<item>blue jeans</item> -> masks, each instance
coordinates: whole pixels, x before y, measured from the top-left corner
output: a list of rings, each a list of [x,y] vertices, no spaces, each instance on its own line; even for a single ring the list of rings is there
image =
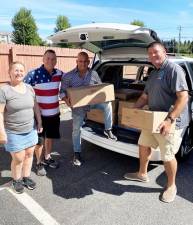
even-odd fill
[[[77,109],[79,110],[72,110],[73,126],[72,136],[73,148],[74,152],[81,152],[81,129],[84,122],[84,119],[87,111],[86,111],[84,107],[82,108]],[[99,109],[103,111],[104,112],[104,116],[105,130],[108,130],[112,128],[112,106],[111,102],[104,102],[106,103],[102,103],[93,105],[90,106],[90,109]]]

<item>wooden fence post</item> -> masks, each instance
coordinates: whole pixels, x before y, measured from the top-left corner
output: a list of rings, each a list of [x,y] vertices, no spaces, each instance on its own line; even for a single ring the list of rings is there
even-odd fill
[[[15,62],[17,57],[15,48],[12,46],[10,50],[10,63],[14,62],[14,60]]]

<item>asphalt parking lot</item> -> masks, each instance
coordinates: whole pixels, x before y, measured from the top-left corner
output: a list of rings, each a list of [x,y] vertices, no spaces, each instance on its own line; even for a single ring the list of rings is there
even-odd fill
[[[1,173],[0,184],[0,225],[37,225],[41,224],[50,225],[54,224],[69,225],[155,225],[163,225],[167,224],[174,225],[193,225],[193,153],[185,163],[179,165],[177,180],[178,193],[176,199],[173,203],[167,204],[159,201],[159,196],[164,186],[166,180],[162,164],[156,163],[151,163],[149,170],[150,182],[146,184],[137,182],[133,182],[124,180],[123,174],[128,171],[135,171],[138,166],[138,160],[133,158],[106,150],[83,141],[83,153],[85,161],[84,165],[79,168],[73,167],[71,163],[72,154],[71,135],[71,115],[69,111],[65,111],[61,116],[62,122],[61,126],[62,140],[55,142],[54,149],[54,157],[60,160],[60,168],[56,170],[48,169],[48,174],[44,177],[37,177],[33,167],[32,177],[37,183],[37,188],[32,191],[26,190],[25,193],[20,195],[14,194],[9,186],[10,176],[10,156],[1,147],[0,152],[0,169]]]

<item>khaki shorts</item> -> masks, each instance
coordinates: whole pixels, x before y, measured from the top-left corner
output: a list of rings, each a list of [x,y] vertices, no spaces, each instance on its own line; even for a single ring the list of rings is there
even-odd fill
[[[170,161],[175,158],[175,155],[178,151],[180,147],[182,140],[184,132],[184,128],[182,129],[174,130],[176,131],[172,134],[167,135],[169,136],[164,136],[159,133],[151,133],[147,131],[144,130],[142,131],[138,141],[138,144],[143,146],[155,148],[155,150],[158,146],[160,148],[161,158],[164,161]]]

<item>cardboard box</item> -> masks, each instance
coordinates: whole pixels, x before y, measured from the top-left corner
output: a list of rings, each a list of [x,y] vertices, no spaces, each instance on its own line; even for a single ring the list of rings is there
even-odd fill
[[[104,124],[104,115],[103,111],[102,111],[98,109],[92,109],[91,111],[87,113],[87,119],[92,121]],[[112,115],[113,119],[113,125],[115,121],[115,114],[113,111],[113,117]]]
[[[118,126],[125,128],[129,128],[127,126],[122,123],[122,109],[126,107],[127,108],[133,108],[134,105],[137,100],[138,99],[133,100],[135,99],[131,99],[130,101],[119,101],[118,112]]]
[[[85,86],[74,88],[68,88],[67,91],[67,95],[70,97],[72,109],[73,108],[89,105],[101,103],[105,102],[112,101],[115,99],[114,92],[114,87],[112,84],[108,84],[102,83],[104,84],[100,84],[89,86]]]
[[[97,109],[93,109],[88,112],[87,113],[87,119],[93,121],[104,124],[104,114],[102,110]],[[116,113],[117,101],[113,101],[112,104],[113,120],[113,124],[115,123]]]
[[[128,107],[123,107],[122,109],[121,122],[125,127],[129,127],[138,129],[143,130],[147,130],[153,133],[160,133],[160,131],[156,129],[159,127],[159,126],[164,120],[168,114],[167,112],[159,112],[143,110],[127,108]],[[174,133],[175,127],[175,123],[173,123],[171,128],[170,133]]]
[[[123,114],[122,109],[125,108],[133,108],[137,100],[138,99],[132,99],[128,101],[119,101],[118,112],[118,116],[121,116]],[[146,105],[142,108],[145,110],[148,110],[148,105]]]
[[[137,100],[138,98],[142,93],[142,91],[141,90],[125,89],[117,89],[115,92],[115,97],[121,100],[126,100],[133,99]]]
[[[122,109],[125,108],[133,108],[134,105],[136,101],[130,100],[132,101],[119,101],[118,112],[118,116],[121,116],[122,114]]]

